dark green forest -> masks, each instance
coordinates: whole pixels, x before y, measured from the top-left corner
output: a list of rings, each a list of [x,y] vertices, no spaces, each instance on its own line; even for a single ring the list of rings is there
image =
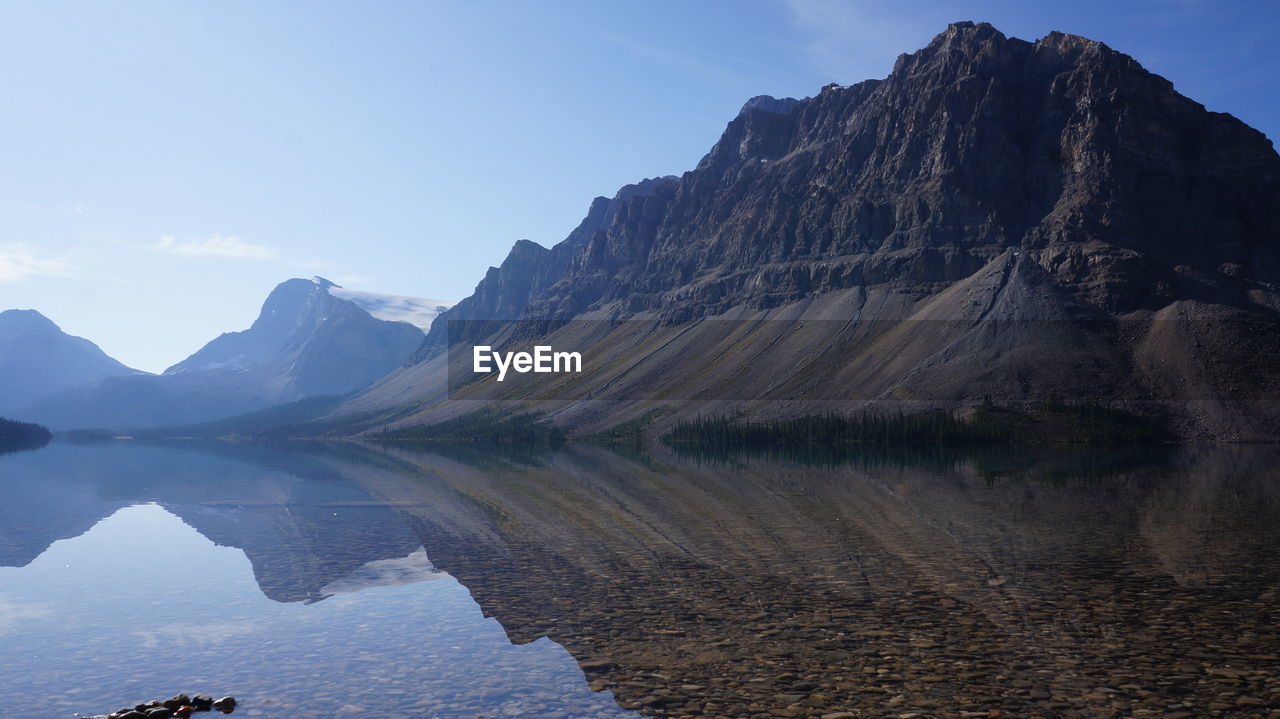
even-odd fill
[[[12,420],[0,417],[0,453],[3,453],[42,447],[52,439],[52,435],[48,429],[38,424]]]
[[[677,423],[662,439],[667,445],[696,444],[717,446],[764,447],[782,444],[834,445],[903,442],[930,443],[1053,443],[1121,444],[1161,442],[1170,439],[1164,420],[1097,403],[1048,400],[1033,406],[1000,406],[987,399],[966,417],[943,411],[916,413],[865,413],[851,416],[832,413],[776,420],[752,421],[730,416],[699,417]]]
[[[459,442],[478,442],[535,446],[559,445],[568,439],[563,430],[549,423],[539,421],[538,415],[526,414],[503,416],[491,410],[481,410],[449,420],[429,425],[419,425],[375,435],[372,439],[381,440],[436,441]]]

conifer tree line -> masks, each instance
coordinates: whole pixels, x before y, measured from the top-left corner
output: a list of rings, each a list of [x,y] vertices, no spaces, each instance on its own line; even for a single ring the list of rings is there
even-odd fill
[[[668,443],[695,443],[728,446],[745,446],[789,443],[838,444],[904,442],[962,442],[995,443],[1046,442],[1114,443],[1141,443],[1165,440],[1167,436],[1161,417],[1140,415],[1096,402],[1049,399],[1031,407],[1002,407],[987,397],[969,416],[963,417],[941,410],[907,414],[863,412],[857,415],[831,413],[773,420],[751,421],[729,416],[698,417],[676,423],[663,440]]]
[[[7,419],[0,417],[0,451],[8,451],[22,449],[36,448],[48,443],[52,438],[50,431],[46,428],[38,424]]]

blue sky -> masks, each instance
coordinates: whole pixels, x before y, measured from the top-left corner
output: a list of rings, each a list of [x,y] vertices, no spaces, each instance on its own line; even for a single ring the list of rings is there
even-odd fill
[[[247,328],[269,290],[285,278],[320,274],[354,289],[458,300],[522,237],[553,245],[578,223],[592,198],[644,177],[679,173],[694,166],[747,98],[760,94],[807,96],[829,82],[849,83],[886,75],[898,53],[916,50],[953,20],[988,20],[1007,34],[1032,40],[1056,29],[1097,38],[1134,57],[1213,110],[1230,112],[1275,138],[1280,134],[1280,3],[1272,1],[1136,0],[1121,2],[861,2],[853,0],[558,1],[188,2],[65,2],[0,2],[0,86],[5,106],[0,121],[0,308],[34,308],[133,367],[159,372],[222,332]]]

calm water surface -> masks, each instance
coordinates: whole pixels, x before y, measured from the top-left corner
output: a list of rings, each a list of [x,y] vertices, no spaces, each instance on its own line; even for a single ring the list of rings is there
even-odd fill
[[[93,714],[182,691],[237,695],[246,716],[355,717],[890,716],[1268,716],[1280,703],[1280,453],[1274,448],[1183,449],[1171,451],[881,451],[846,457],[684,457],[583,447],[514,456],[332,445],[144,445],[123,442],[94,446],[64,445],[0,457],[0,693],[7,705],[48,707],[29,716]]]

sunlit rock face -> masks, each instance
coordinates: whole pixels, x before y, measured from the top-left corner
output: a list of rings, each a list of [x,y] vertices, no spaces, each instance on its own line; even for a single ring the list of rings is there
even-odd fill
[[[804,101],[751,101],[695,170],[660,184],[648,193],[627,198],[570,262],[563,280],[532,303],[532,312],[575,313],[623,301],[622,309],[709,314],[742,304],[768,308],[852,286],[882,286],[920,298],[967,277],[1013,249],[1047,281],[1090,306],[1112,312],[1159,309],[1179,300],[1209,301],[1241,306],[1257,291],[1275,300],[1280,223],[1280,161],[1267,137],[1230,116],[1210,112],[1122,53],[1083,37],[1053,33],[1033,43],[1005,36],[988,24],[956,23],[923,49],[900,58],[889,77],[845,87],[830,86]]]
[[[1267,137],[1227,114],[1211,112],[1123,53],[1086,38],[1054,32],[1033,42],[1007,37],[988,24],[956,23],[918,52],[902,55],[888,77],[845,86],[832,84],[805,100],[752,98],[697,167],[681,176],[647,180],[609,200],[597,199],[580,227],[550,250],[523,242],[464,299],[437,321],[415,367],[395,372],[347,405],[352,412],[416,403],[404,423],[437,422],[454,410],[440,399],[444,321],[500,318],[653,319],[653,331],[580,338],[551,334],[545,343],[624,363],[654,355],[654,366],[563,387],[562,399],[680,398],[694,379],[704,398],[727,400],[713,410],[765,417],[813,412],[786,400],[971,402],[985,395],[1032,400],[1063,393],[1164,403],[1180,435],[1218,439],[1275,438],[1280,412],[1274,401],[1280,380],[1273,358],[1280,347],[1280,160]],[[813,319],[882,322],[878,336],[828,327],[714,342],[711,330],[688,325],[709,317],[747,321]],[[643,415],[651,405],[529,405],[569,429],[595,432]],[[950,331],[915,340],[914,321],[959,321]],[[671,417],[708,411],[673,404]]]

